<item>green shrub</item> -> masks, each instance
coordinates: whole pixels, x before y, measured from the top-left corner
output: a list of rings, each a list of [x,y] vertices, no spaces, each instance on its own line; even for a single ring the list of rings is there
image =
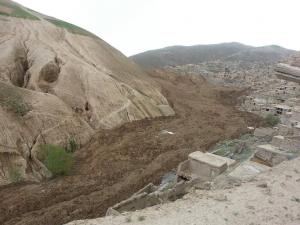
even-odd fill
[[[273,115],[274,114],[269,114],[265,117],[265,121],[267,125],[273,127],[277,125],[279,122],[280,124],[280,120],[279,116]]]
[[[19,116],[23,116],[27,114],[31,109],[31,106],[24,101],[22,96],[17,88],[9,85],[3,84],[1,84],[0,89],[0,105],[11,111],[12,111]]]
[[[38,158],[42,161],[49,171],[51,171],[54,176],[64,175],[68,174],[73,164],[73,155],[70,153],[66,152],[66,150],[58,146],[47,144],[41,146],[38,154]]]
[[[19,169],[17,168],[13,168],[15,169],[11,169],[9,172],[9,180],[13,183],[18,183],[22,181],[23,179],[22,175]]]
[[[67,146],[66,147],[66,152],[70,153],[74,153],[79,147],[74,137],[71,137],[68,142]]]

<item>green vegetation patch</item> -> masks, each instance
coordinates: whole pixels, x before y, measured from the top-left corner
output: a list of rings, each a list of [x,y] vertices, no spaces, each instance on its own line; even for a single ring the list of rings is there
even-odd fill
[[[67,175],[70,171],[73,165],[74,159],[73,161],[73,156],[72,154],[67,152],[65,149],[58,146],[49,144],[44,144],[46,145],[41,145],[38,154],[38,159],[42,161],[49,171],[51,171],[54,176],[56,176]]]
[[[82,35],[95,37],[95,35],[88,31],[82,28],[67,22],[55,19],[46,19],[46,20],[55,25],[59,27],[64,28],[70,32],[75,34],[79,34]]]
[[[268,114],[267,116],[266,114],[265,120],[266,124],[271,127],[273,127],[280,123],[280,119],[279,116],[277,116],[272,114]]]
[[[10,111],[13,111],[16,115],[20,116],[24,116],[25,115],[31,110],[31,106],[27,103],[24,100],[21,94],[17,88],[16,87],[4,84],[0,84],[0,105]]]
[[[20,8],[16,8],[10,15],[11,16],[19,18],[21,18],[33,20],[39,20],[39,18],[35,16]]]
[[[2,0],[0,0],[0,6],[3,6],[12,9],[12,11],[11,13],[3,12],[0,10],[0,15],[10,16],[20,18],[35,20],[39,20],[39,18],[31,14],[17,5],[11,2],[6,1]]]
[[[16,168],[12,169],[9,172],[9,180],[13,183],[18,183],[22,181],[23,181],[23,179],[22,175],[20,171],[20,169]]]
[[[246,143],[251,141],[252,137],[246,134],[247,135],[244,135],[238,139],[230,140],[226,140],[218,144],[213,152],[215,154],[220,156],[225,157],[231,158],[240,162],[244,161],[251,157],[252,153],[253,154],[252,150],[248,147],[250,145]]]

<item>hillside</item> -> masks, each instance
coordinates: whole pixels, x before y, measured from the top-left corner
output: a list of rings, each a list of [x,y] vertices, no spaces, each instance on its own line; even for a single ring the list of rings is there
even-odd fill
[[[27,225],[58,225],[74,220],[102,216],[108,207],[126,198],[149,182],[157,182],[163,174],[171,170],[195,148],[205,151],[216,142],[245,132],[247,126],[255,126],[262,121],[254,115],[244,112],[239,112],[235,107],[237,97],[243,91],[214,87],[200,76],[183,76],[163,70],[145,73],[131,60],[102,40],[89,32],[72,24],[39,13],[8,0],[0,0],[0,183],[0,224],[7,225],[18,224]],[[53,177],[42,159],[41,148],[50,145],[57,147],[47,151],[55,153],[58,146],[66,150],[74,162],[70,170],[62,176]],[[63,161],[61,156],[51,161],[55,163]],[[166,130],[172,131],[175,135],[165,135]]]
[[[161,68],[167,66],[182,66],[188,64],[199,64],[209,62],[223,62],[232,63],[242,61],[261,63],[274,63],[287,57],[294,53],[295,51],[286,49],[275,45],[259,47],[254,47],[233,42],[234,43],[225,43],[209,45],[183,46],[178,46],[168,47],[161,49],[149,51],[132,56],[131,57],[135,62],[145,69]]]
[[[193,76],[189,75],[183,76],[163,70],[150,72],[151,77],[158,84],[176,112],[176,117],[162,117],[151,120],[136,121],[111,130],[99,130],[92,140],[75,154],[76,165],[70,176],[58,178],[41,183],[30,183],[22,185],[12,185],[0,188],[0,202],[4,206],[0,208],[0,224],[7,225],[44,225],[63,224],[74,220],[92,218],[103,216],[109,207],[127,198],[150,182],[159,182],[162,176],[177,166],[181,161],[185,160],[188,154],[196,149],[206,151],[218,141],[238,136],[247,131],[247,126],[259,126],[261,120],[256,116],[245,112],[241,112],[236,109],[236,97],[241,95],[242,91],[223,88],[217,88],[208,83],[200,76]]]
[[[0,143],[0,162],[2,166],[0,174],[0,185],[11,182],[11,174],[17,172],[23,179],[34,181],[50,176],[49,172],[37,158],[37,152],[41,144],[52,144],[66,147],[72,140],[78,147],[86,144],[98,129],[110,129],[121,125],[127,122],[149,118],[174,115],[174,111],[170,107],[166,98],[161,94],[160,89],[139,67],[117,50],[96,36],[76,26],[57,19],[40,14],[8,0],[0,0]]]

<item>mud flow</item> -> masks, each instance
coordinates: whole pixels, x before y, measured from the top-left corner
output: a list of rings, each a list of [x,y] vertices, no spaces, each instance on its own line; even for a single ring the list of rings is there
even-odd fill
[[[173,117],[158,118],[151,120],[146,120],[129,123],[112,130],[102,130],[97,133],[88,144],[76,152],[76,163],[71,174],[68,176],[54,179],[40,183],[31,183],[5,186],[0,188],[0,224],[7,225],[57,225],[80,219],[94,218],[103,216],[107,208],[126,198],[150,182],[158,183],[163,175],[172,169],[177,167],[178,163],[186,159],[189,153],[198,150],[205,151],[219,141],[239,136],[246,131],[247,126],[259,126],[260,120],[254,115],[236,110],[237,98],[242,95],[244,91],[216,87],[207,83],[204,78],[186,75],[171,74],[162,70],[149,73],[152,78],[160,85],[162,92],[175,110],[177,115]]]

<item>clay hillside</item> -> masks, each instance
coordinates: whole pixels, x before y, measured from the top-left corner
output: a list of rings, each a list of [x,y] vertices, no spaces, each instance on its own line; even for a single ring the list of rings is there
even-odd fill
[[[270,216],[276,216],[280,210],[284,213],[277,224],[281,225],[299,218],[299,191],[299,159],[283,163],[299,156],[300,115],[299,105],[300,87],[285,80],[281,80],[263,64],[288,58],[278,69],[280,76],[297,76],[299,69],[298,58],[289,58],[292,51],[275,46],[256,48],[236,43],[223,44],[211,46],[179,47],[164,49],[157,59],[146,59],[153,70],[147,71],[95,35],[77,26],[37,12],[9,0],[0,0],[0,225],[60,225],[68,223],[75,224],[134,224],[197,224],[205,219],[200,212],[205,212],[206,205],[212,210],[209,218],[213,219],[225,212],[231,215],[214,224],[244,224],[240,221],[245,218],[250,224],[270,224]],[[184,213],[177,208],[189,209],[182,205],[177,205],[183,196],[196,187],[207,190],[220,187],[222,196],[216,201],[225,202],[229,199],[236,199],[235,204],[228,203],[229,211],[222,206],[214,210],[215,200],[195,204],[198,210],[191,210]],[[238,77],[248,85],[226,86],[213,83],[202,72],[204,67],[217,79],[231,82]],[[174,207],[148,215],[130,213],[137,209],[141,210],[149,206],[159,207],[175,200]],[[267,185],[255,183],[256,175],[265,171],[270,171]],[[236,212],[251,196],[255,202],[237,216]],[[277,207],[271,212],[261,210],[260,206],[268,209],[271,194],[277,196],[272,204]],[[262,72],[267,70],[270,79],[256,71],[257,61],[262,61]],[[183,66],[189,62],[201,66],[192,73]],[[190,212],[201,216],[202,220],[186,222]],[[247,76],[239,68],[243,64],[251,66],[245,69],[253,76]],[[92,221],[75,221],[98,218],[107,215],[120,215]],[[244,174],[253,176],[250,184],[242,179]],[[182,216],[183,220],[175,221],[177,211]],[[223,74],[228,64],[232,66],[229,73]],[[265,223],[259,223],[262,214],[266,215]],[[180,69],[167,65],[174,64],[183,65]],[[214,192],[203,192],[204,199]],[[228,186],[232,194],[224,196]],[[211,72],[217,67],[221,68],[219,73]],[[254,206],[259,214],[251,214]],[[289,176],[278,172],[288,170]],[[122,215],[134,215],[130,219]],[[281,161],[283,166],[275,168]],[[158,220],[165,217],[168,222]],[[255,220],[247,220],[251,215]],[[250,90],[249,85],[257,89]]]
[[[275,45],[259,47],[254,47],[234,42],[232,43],[226,43],[207,45],[183,46],[174,46],[161,49],[153,50],[138,54],[131,57],[134,61],[145,69],[161,68],[168,66],[182,66],[188,64],[198,64],[210,62],[220,62],[232,63],[241,62],[264,64],[276,63],[281,60],[286,58],[295,52],[295,51],[283,48]]]
[[[33,11],[10,1],[0,0],[0,128],[0,225],[43,225],[63,224],[74,220],[100,217],[104,215],[109,207],[127,198],[150,182],[158,182],[164,174],[173,169],[191,153],[197,149],[204,152],[221,140],[236,137],[247,131],[248,126],[260,126],[262,120],[255,115],[245,112],[240,112],[236,107],[238,96],[244,94],[243,90],[217,87],[207,82],[204,77],[187,74],[183,76],[167,70],[158,70],[147,73],[143,72],[135,63],[94,35],[76,26]]]
[[[36,178],[47,176],[46,171],[36,158],[36,147],[43,143],[50,143],[63,146],[67,145],[70,140],[75,141],[79,145],[85,144],[91,137],[96,129],[102,128],[106,129],[115,127],[131,121],[162,116],[169,116],[174,114],[167,101],[156,84],[130,60],[108,44],[94,35],[76,26],[35,12],[8,0],[0,0],[0,126],[0,162],[3,168],[0,174],[0,183],[6,180],[9,167],[13,164],[19,166],[22,174]]]

